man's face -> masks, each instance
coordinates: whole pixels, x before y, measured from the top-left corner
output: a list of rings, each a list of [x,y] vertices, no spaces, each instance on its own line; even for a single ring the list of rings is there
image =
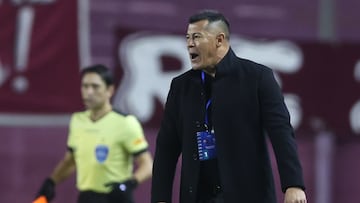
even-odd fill
[[[83,75],[81,89],[82,98],[85,105],[87,109],[94,110],[101,108],[110,99],[112,95],[112,86],[107,87],[105,83],[100,76],[96,73],[85,73],[87,74]]]
[[[208,24],[208,20],[203,20],[188,25],[188,28],[186,36],[187,40],[187,46],[191,63],[193,69],[198,70],[207,68],[216,65],[217,61],[216,53],[217,49],[216,44],[216,35],[205,29]]]

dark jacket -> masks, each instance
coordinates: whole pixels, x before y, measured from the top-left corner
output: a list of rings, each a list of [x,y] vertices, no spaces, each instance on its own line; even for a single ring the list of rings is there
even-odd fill
[[[224,193],[225,203],[276,203],[275,192],[270,162],[265,137],[265,133],[269,137],[275,152],[281,180],[282,191],[291,186],[304,188],[301,165],[298,158],[293,129],[290,124],[289,113],[284,103],[282,93],[274,77],[271,69],[251,61],[238,58],[231,49],[216,67],[216,74],[212,88],[212,120],[216,138],[219,173]],[[182,155],[180,203],[194,203],[196,199],[200,163],[198,159],[196,136],[197,126],[204,123],[205,105],[204,92],[201,81],[201,71],[190,70],[185,73],[173,79],[165,107],[163,120],[157,138],[152,181],[151,203],[160,201],[171,202],[173,179],[177,161],[180,154]]]

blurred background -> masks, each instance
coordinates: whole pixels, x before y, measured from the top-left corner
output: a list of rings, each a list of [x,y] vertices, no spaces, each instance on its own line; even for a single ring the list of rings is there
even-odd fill
[[[164,104],[172,77],[191,68],[186,51],[185,36],[188,17],[199,9],[210,8],[223,12],[230,21],[232,34],[231,45],[238,56],[250,59],[268,66],[273,69],[282,88],[291,116],[291,122],[296,131],[299,152],[303,167],[307,189],[308,202],[321,203],[337,203],[360,202],[360,162],[356,157],[360,152],[360,0],[307,0],[297,1],[275,0],[224,0],[220,1],[156,0],[0,0],[0,193],[0,202],[26,203],[31,202],[40,185],[65,152],[69,118],[72,112],[83,110],[80,94],[79,70],[88,65],[100,63],[110,67],[116,74],[117,91],[113,98],[114,107],[136,115],[143,124],[146,136],[150,143],[150,151],[154,152],[156,134],[160,123]],[[56,203],[75,203],[77,194],[74,176],[57,187]],[[137,203],[149,202],[150,180],[136,189]],[[277,187],[278,202],[283,202],[275,161],[272,157]],[[174,203],[178,202],[178,175],[174,185]]]

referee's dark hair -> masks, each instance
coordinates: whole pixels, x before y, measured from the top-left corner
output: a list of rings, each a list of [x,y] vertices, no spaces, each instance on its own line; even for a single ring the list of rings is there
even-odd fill
[[[81,70],[80,74],[82,79],[84,75],[88,73],[95,73],[99,75],[105,83],[107,87],[114,84],[113,74],[112,73],[107,67],[101,64],[95,64],[97,65],[90,66],[85,68]]]

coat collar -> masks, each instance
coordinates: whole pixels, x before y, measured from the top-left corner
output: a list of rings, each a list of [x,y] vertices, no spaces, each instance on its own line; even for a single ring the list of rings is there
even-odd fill
[[[214,77],[224,76],[232,73],[234,59],[235,60],[237,57],[231,48],[231,46],[226,54],[216,66],[216,76]]]

